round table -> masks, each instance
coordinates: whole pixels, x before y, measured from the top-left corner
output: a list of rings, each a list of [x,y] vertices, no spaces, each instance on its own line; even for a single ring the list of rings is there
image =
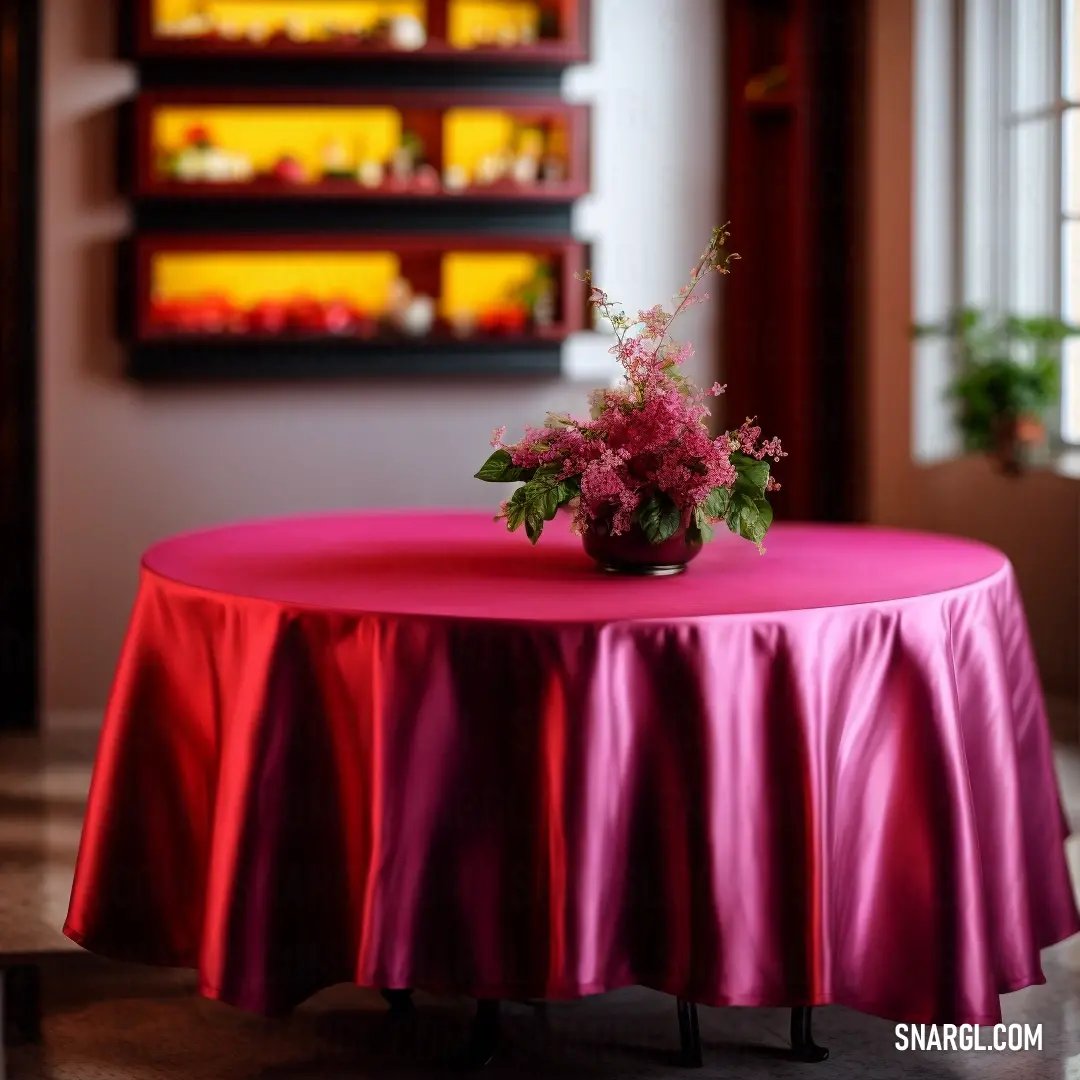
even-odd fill
[[[463,992],[479,998],[572,998],[639,983],[705,1005],[845,1005],[901,1022],[999,1022],[999,994],[1043,981],[1039,950],[1080,930],[1063,853],[1064,828],[1041,692],[1013,571],[1003,554],[973,541],[861,527],[776,525],[761,556],[750,543],[720,535],[680,578],[618,578],[598,573],[560,518],[534,547],[485,513],[360,513],[240,524],[170,539],[150,549],[104,724],[65,932],[88,949],[115,958],[199,969],[201,993],[260,1013],[282,1013],[331,983]]]

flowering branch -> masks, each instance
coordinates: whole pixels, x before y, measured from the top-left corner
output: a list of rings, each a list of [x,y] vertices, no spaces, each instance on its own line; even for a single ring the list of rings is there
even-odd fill
[[[723,264],[719,261],[721,249],[730,237],[726,224],[713,230],[709,245],[696,267],[691,272],[690,284],[680,290],[681,299],[675,310],[665,323],[656,352],[661,348],[671,325],[684,308],[690,304],[694,290],[701,278],[714,270],[725,275],[730,273],[729,262],[742,258],[736,253],[730,253],[724,259]],[[708,294],[704,294],[703,300],[708,300]]]
[[[714,271],[726,275],[738,254],[722,252],[730,233],[724,225],[714,230],[708,246],[678,295],[671,315],[659,305],[640,313],[634,324],[605,291],[594,286],[589,271],[579,277],[589,286],[589,302],[611,324],[617,340],[611,350],[625,371],[625,382],[617,389],[599,389],[590,396],[591,414],[587,421],[549,414],[544,428],[528,428],[519,443],[503,445],[504,427],[493,433],[494,452],[476,476],[484,481],[523,483],[502,505],[499,515],[511,531],[523,525],[533,543],[562,506],[573,508],[576,532],[600,529],[616,535],[638,527],[652,543],[660,543],[684,528],[690,540],[710,540],[714,524],[725,522],[731,531],[760,545],[773,518],[766,494],[778,488],[767,459],[778,461],[785,455],[777,438],[760,442],[761,429],[751,420],[714,440],[707,431],[705,397],[722,395],[726,387],[716,381],[708,392],[700,392],[677,369],[694,353],[690,345],[669,341],[670,326],[686,307],[709,298],[694,292],[702,279]]]

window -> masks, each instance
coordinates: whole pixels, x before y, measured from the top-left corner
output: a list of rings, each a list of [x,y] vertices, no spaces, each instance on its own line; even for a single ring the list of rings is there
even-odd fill
[[[1080,327],[1080,0],[918,0],[916,95],[916,321],[939,321],[951,308],[963,305],[1016,315],[1058,315]],[[923,459],[945,456],[955,448],[941,394],[949,376],[949,357],[929,344],[916,350],[915,454]],[[1051,434],[1069,444],[1080,444],[1080,338],[1066,342],[1062,359],[1062,412]]]
[[[1062,183],[1060,261],[1062,280],[1061,298],[1063,317],[1071,323],[1080,325],[1080,4],[1075,0],[1063,0],[1061,16],[1061,42],[1060,63],[1062,94],[1061,126],[1062,166],[1060,173]],[[1066,342],[1063,375],[1063,402],[1062,431],[1065,442],[1080,444],[1080,338]]]

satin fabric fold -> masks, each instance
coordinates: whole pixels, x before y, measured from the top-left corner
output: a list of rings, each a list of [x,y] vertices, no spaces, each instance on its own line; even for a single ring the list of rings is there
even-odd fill
[[[1043,981],[1038,951],[1080,929],[1062,846],[1066,836],[1038,677],[1013,572],[1001,554],[967,542],[855,528],[775,527],[766,558],[720,543],[677,581],[607,581],[593,572],[572,538],[557,532],[533,550],[476,514],[429,519],[432,534],[452,537],[410,570],[401,558],[423,517],[355,515],[231,528],[174,540],[148,553],[101,740],[65,933],[90,950],[121,959],[198,968],[202,993],[259,1013],[281,1013],[334,981],[506,997],[570,998],[639,983],[710,1005],[842,1004],[899,1021],[997,1023],[1000,993]],[[768,559],[783,583],[814,578],[776,599]]]

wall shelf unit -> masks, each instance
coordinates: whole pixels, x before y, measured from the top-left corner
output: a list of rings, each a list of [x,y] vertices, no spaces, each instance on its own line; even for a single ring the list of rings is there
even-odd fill
[[[466,373],[491,368],[498,358],[517,357],[507,370],[547,370],[562,341],[585,326],[583,285],[576,277],[586,265],[584,248],[568,239],[476,236],[354,235],[189,235],[140,235],[131,247],[129,273],[136,310],[128,332],[134,349],[129,373],[137,377],[204,375],[221,367],[223,354],[236,358],[227,369],[267,375],[256,360],[291,357],[290,370],[300,374],[328,364],[335,370],[382,371],[404,374],[425,370]]]
[[[588,60],[589,0],[134,0],[132,51],[136,59],[192,58],[316,59],[405,63],[450,62],[563,66]]]
[[[550,98],[526,96],[500,97],[474,92],[373,91],[360,93],[311,90],[248,91],[200,89],[140,93],[133,111],[131,190],[136,197],[158,199],[337,200],[569,202],[589,192],[589,109]]]
[[[585,248],[570,239],[572,204],[590,188],[590,109],[559,98],[558,71],[588,59],[590,0],[122,0],[123,50],[137,64],[139,91],[125,107],[121,144],[121,180],[132,201],[133,234],[120,258],[118,328],[127,350],[127,376],[145,382],[423,376],[558,376],[564,340],[587,326],[583,286],[577,277],[587,264]]]

